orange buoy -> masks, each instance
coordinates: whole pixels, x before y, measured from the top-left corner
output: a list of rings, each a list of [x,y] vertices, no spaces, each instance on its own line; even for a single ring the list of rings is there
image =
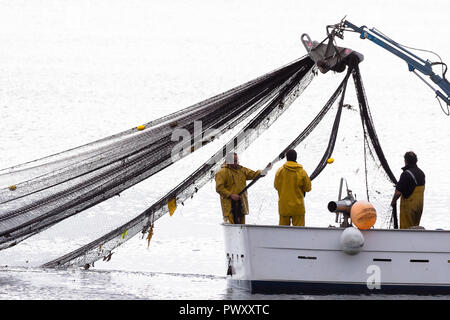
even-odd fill
[[[350,212],[350,217],[354,225],[359,229],[363,230],[371,228],[375,223],[377,218],[376,211],[372,204],[366,201],[357,201],[352,205]]]

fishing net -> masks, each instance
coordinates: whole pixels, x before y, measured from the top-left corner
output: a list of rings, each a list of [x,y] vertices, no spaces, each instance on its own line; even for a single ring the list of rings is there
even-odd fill
[[[390,202],[397,181],[389,166],[380,144],[375,128],[365,92],[360,72],[359,66],[357,64],[352,71],[359,105],[364,137],[365,171],[366,189],[367,200],[373,204],[377,211],[379,217],[376,226],[382,228],[389,228],[391,227],[398,228],[397,215],[395,208],[390,207]]]
[[[159,218],[168,212],[173,212],[179,204],[184,205],[185,201],[192,197],[202,187],[215,176],[215,172],[219,169],[227,155],[233,152],[242,152],[285,111],[304,90],[311,81],[314,75],[313,68],[314,63],[308,57],[302,60],[303,66],[281,86],[277,94],[264,105],[254,118],[208,160],[184,180],[146,210],[133,219],[103,236],[70,253],[46,263],[43,267],[89,266],[100,258],[109,259],[113,250],[139,233],[144,234],[148,232],[148,240],[151,240],[153,223]]]
[[[228,131],[256,113],[245,126],[207,161],[159,200],[134,218],[104,235],[65,255],[46,263],[43,267],[91,266],[98,259],[110,260],[113,250],[139,233],[150,241],[155,221],[169,211],[171,215],[178,205],[193,197],[196,192],[213,178],[227,156],[232,152],[242,152],[285,111],[310,83],[316,71],[313,60],[304,57],[254,80],[192,106],[137,127],[83,146],[0,171],[0,249],[13,245],[77,213],[93,206],[115,195],[162,170]],[[284,158],[287,150],[297,148],[314,130],[340,97],[327,145],[323,154],[310,176],[312,181],[322,173],[335,149],[342,113],[346,109],[345,98],[349,76],[353,75],[362,130],[357,140],[362,143],[366,197],[382,215],[379,224],[389,228],[394,221],[391,208],[387,205],[395,178],[384,155],[374,127],[357,62],[349,61],[346,75],[332,95],[319,112],[299,135],[274,158],[272,165]],[[172,139],[175,130],[182,130],[190,137],[186,140]],[[259,177],[249,184],[243,192],[256,183]]]
[[[181,158],[193,152],[215,138],[209,136],[212,131],[216,137],[233,128],[244,119],[257,111],[280,94],[292,79],[300,74],[304,75],[314,65],[309,58],[305,57],[240,86],[187,108],[143,125],[80,147],[27,163],[9,168],[0,170],[0,249],[14,245],[28,237],[45,229],[66,218],[93,206],[115,195],[162,170]],[[172,138],[175,130],[181,130],[189,135],[190,139],[182,142]],[[173,152],[178,146],[180,153]]]
[[[314,71],[309,66],[292,77],[272,100],[240,131],[214,155],[206,162],[179,184],[149,208],[130,221],[82,247],[43,265],[43,267],[55,267],[64,268],[70,266],[83,266],[87,268],[100,259],[109,260],[114,249],[118,247],[139,233],[148,233],[147,240],[150,241],[153,233],[153,225],[156,220],[168,212],[173,213],[177,206],[192,197],[203,186],[212,179],[227,155],[232,151],[239,153],[246,149],[262,132],[268,128],[304,89],[312,79]],[[350,64],[346,75],[336,90],[319,112],[300,134],[272,160],[272,165],[284,158],[287,150],[296,148],[306,139],[323,120],[325,116],[340,97],[329,139],[323,155],[315,169],[310,176],[312,180],[319,176],[324,169],[335,148],[342,113],[345,107],[353,111],[356,116],[357,111],[350,106],[344,104],[347,85],[350,75],[353,75],[359,107],[359,113],[362,126],[361,134],[355,134],[356,140],[363,142],[364,157],[359,161],[364,163],[364,174],[367,200],[373,203],[378,212],[382,212],[379,225],[387,226],[391,224],[390,218],[391,212],[386,206],[389,193],[392,189],[388,182],[395,182],[395,178],[392,174],[385,158],[375,131],[373,122],[368,105],[357,64]],[[256,183],[262,175],[260,175],[249,184],[241,193]],[[358,168],[354,174],[361,176]]]

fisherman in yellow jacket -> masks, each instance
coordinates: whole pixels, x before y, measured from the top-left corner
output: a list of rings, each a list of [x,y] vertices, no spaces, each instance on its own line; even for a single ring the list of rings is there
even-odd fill
[[[274,186],[278,193],[279,199],[278,203],[279,217],[279,225],[284,225],[288,226],[292,224],[294,226],[305,226],[305,217],[304,194],[307,192],[311,191],[311,181],[308,175],[301,165],[296,162],[297,158],[297,154],[295,150],[292,149],[286,152],[286,162],[283,166],[279,168],[275,175]]]
[[[229,161],[225,162],[215,176],[216,184],[216,190],[220,195],[221,204],[224,221],[225,223],[236,224],[245,224],[245,217],[249,212],[248,200],[246,191],[240,195],[239,194],[246,186],[246,180],[253,180],[262,172],[261,170],[255,171],[252,170],[239,165],[238,156],[236,153],[232,153],[233,161]],[[236,222],[232,211],[232,205],[240,205],[239,211],[243,215],[239,215]]]

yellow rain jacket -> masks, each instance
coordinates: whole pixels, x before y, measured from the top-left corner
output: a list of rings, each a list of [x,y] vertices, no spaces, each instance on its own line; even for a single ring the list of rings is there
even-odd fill
[[[246,187],[246,180],[252,180],[258,176],[261,170],[255,171],[249,169],[241,166],[234,170],[230,165],[229,167],[225,162],[215,176],[216,184],[216,190],[220,195],[221,204],[224,217],[232,216],[231,209],[231,201],[230,194],[239,194],[240,191]],[[248,214],[249,210],[247,192],[245,192],[241,195],[242,203],[242,210],[245,215]]]
[[[280,216],[304,216],[305,212],[304,201],[304,192],[308,192],[311,191],[311,182],[309,177],[301,165],[294,161],[287,161],[276,173],[274,182],[274,186],[277,191],[279,196],[278,207]]]

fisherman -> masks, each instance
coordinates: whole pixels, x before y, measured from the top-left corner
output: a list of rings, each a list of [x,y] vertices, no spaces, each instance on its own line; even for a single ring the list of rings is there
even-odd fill
[[[216,192],[220,194],[220,197],[224,223],[237,224],[245,224],[245,217],[249,212],[247,190],[240,195],[239,194],[246,186],[246,180],[252,180],[256,178],[260,175],[264,176],[264,173],[260,170],[254,171],[240,165],[237,153],[233,153],[227,156],[227,161],[222,165],[220,170],[215,174],[216,186]]]
[[[311,180],[301,164],[297,163],[297,154],[295,150],[292,149],[286,152],[286,163],[276,171],[274,182],[274,186],[278,193],[279,199],[278,203],[279,219],[279,225],[283,225],[290,226],[292,222],[293,226],[305,226],[305,212],[304,199],[305,193],[311,191]]]
[[[423,209],[424,201],[425,177],[424,173],[417,165],[417,157],[415,153],[411,151],[405,153],[404,157],[405,165],[402,169],[403,171],[397,184],[391,204],[395,208],[398,198],[401,198],[400,203],[400,229],[407,229],[414,226],[419,226]]]

